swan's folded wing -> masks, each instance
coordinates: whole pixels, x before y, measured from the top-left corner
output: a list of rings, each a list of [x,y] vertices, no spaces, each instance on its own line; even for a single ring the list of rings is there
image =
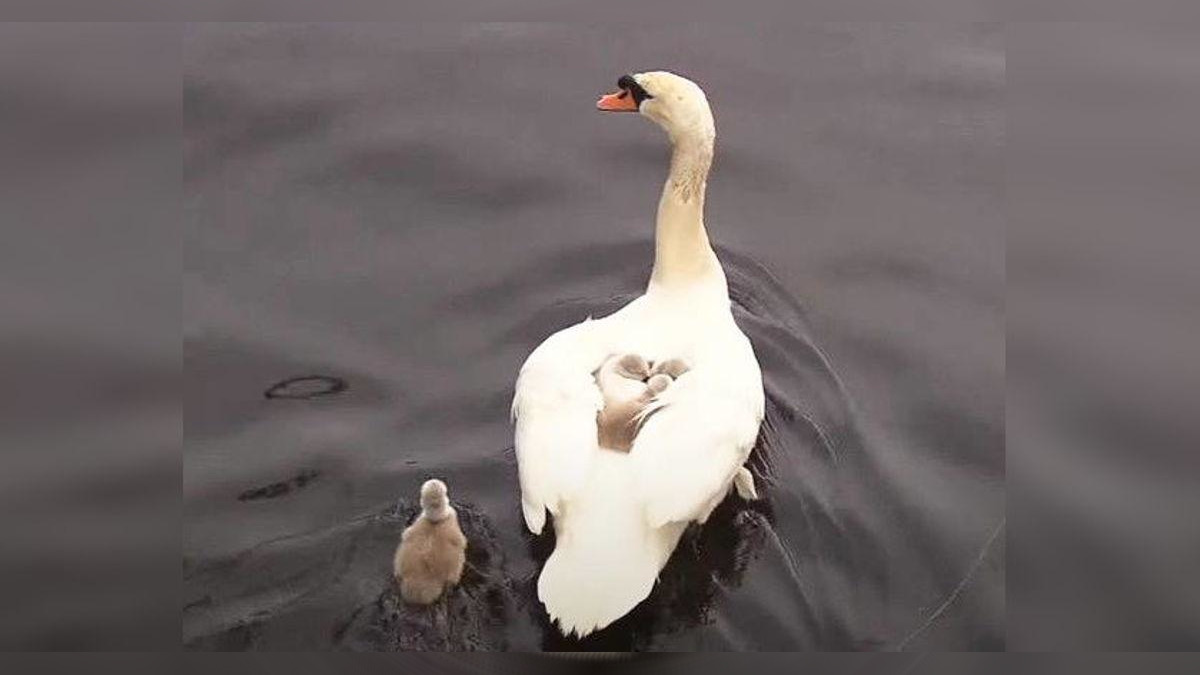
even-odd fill
[[[598,447],[596,417],[604,402],[592,373],[603,356],[596,345],[594,330],[600,321],[589,321],[561,331],[550,337],[532,353],[520,371],[516,386],[513,407],[515,426],[515,449],[518,460],[524,518],[529,529],[537,535],[545,526],[546,510],[557,514],[561,502],[576,493],[583,485]]]
[[[731,386],[715,377],[705,377],[694,371],[685,375],[660,397],[659,405],[640,430],[631,450],[639,497],[645,505],[647,520],[651,526],[659,527],[669,522],[703,521],[728,492],[731,481],[747,459],[756,440],[763,413],[761,386],[755,391],[752,380],[741,386]]]

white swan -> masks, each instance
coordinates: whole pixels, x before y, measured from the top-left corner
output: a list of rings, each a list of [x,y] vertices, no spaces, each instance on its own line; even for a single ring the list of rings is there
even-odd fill
[[[734,485],[742,495],[754,494],[749,472],[742,469],[756,439],[765,406],[760,368],[750,343],[733,320],[724,272],[710,245],[703,221],[706,182],[712,160],[715,129],[706,96],[694,82],[661,70],[620,77],[619,91],[599,99],[600,110],[638,112],[666,130],[673,147],[669,174],[658,205],[654,267],[646,293],[610,316],[573,325],[549,337],[529,356],[518,375],[513,406],[524,519],[531,532],[542,533],[548,510],[554,517],[557,545],[538,578],[538,596],[564,635],[586,635],[622,617],[647,597],[689,521],[703,523]],[[692,367],[652,402],[654,413],[645,420],[628,454],[599,448],[596,417],[604,401],[593,374],[608,356],[625,353],[639,354],[653,361],[680,357]]]

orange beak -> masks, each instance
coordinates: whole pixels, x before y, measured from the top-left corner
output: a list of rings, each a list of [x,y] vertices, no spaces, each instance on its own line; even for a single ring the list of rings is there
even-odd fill
[[[637,112],[639,108],[632,94],[627,90],[622,90],[602,96],[597,102],[596,106],[600,111],[621,112]]]

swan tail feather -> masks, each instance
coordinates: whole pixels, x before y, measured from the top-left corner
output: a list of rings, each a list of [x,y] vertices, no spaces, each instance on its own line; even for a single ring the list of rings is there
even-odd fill
[[[601,547],[591,546],[565,548],[560,545],[547,561],[538,580],[538,596],[553,623],[557,623],[563,635],[582,638],[607,626],[630,612],[651,593],[661,567],[649,552],[609,550],[610,554],[598,559],[596,555]]]
[[[551,618],[565,635],[583,637],[608,625],[626,615],[650,595],[659,574],[677,544],[686,524],[674,523],[662,528],[652,528],[647,524],[643,504],[629,498],[632,462],[626,453],[603,450],[598,455],[593,474],[580,496],[555,514],[556,548],[544,566],[538,581],[538,596]]]

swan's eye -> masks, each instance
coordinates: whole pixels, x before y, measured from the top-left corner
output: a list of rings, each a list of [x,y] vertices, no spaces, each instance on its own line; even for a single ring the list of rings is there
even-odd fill
[[[617,85],[622,91],[621,98],[624,98],[626,92],[632,95],[636,104],[640,105],[645,100],[655,98],[642,87],[632,75],[624,75],[618,79]]]

